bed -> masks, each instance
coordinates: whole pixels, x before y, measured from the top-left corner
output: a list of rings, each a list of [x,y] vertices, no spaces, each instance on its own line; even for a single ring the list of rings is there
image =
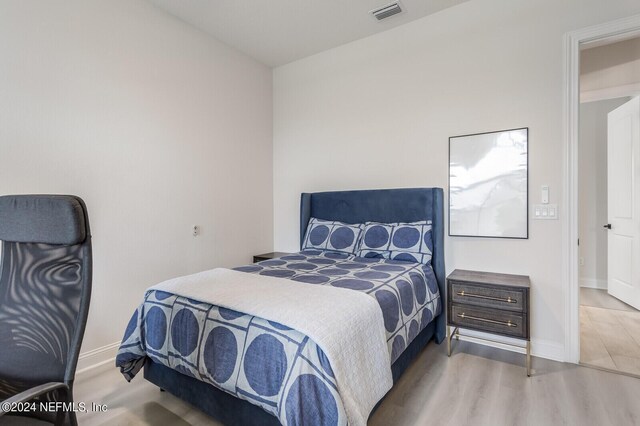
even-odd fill
[[[132,316],[116,362],[129,380],[143,366],[146,379],[226,424],[276,425],[281,423],[277,416],[286,424],[346,424],[332,369],[320,347],[300,332],[277,323],[219,307],[157,289],[147,293],[145,301],[146,313]],[[301,284],[328,285],[368,294],[377,301],[382,309],[393,382],[395,382],[431,339],[439,343],[445,339],[444,293],[443,192],[440,188],[405,189],[329,192],[302,194],[300,213],[301,250],[310,221],[317,219],[355,224],[369,222],[392,223],[430,223],[432,241],[430,265],[387,259],[371,258],[309,248],[282,258],[234,268],[245,276],[253,274],[285,279]],[[143,321],[154,323],[153,309],[175,309],[176,305],[196,313],[205,311],[201,335],[190,331],[187,320],[172,314],[170,323],[158,328],[174,333],[172,351],[154,351],[153,335],[144,336]],[[260,329],[261,336],[276,337],[292,348],[278,368],[279,357],[270,353],[269,360],[256,355],[252,365],[245,360],[243,373],[238,373],[240,356],[251,358],[252,346],[269,348],[267,337],[261,341],[253,336],[253,329]],[[210,340],[203,338],[207,320],[216,324],[217,335],[209,328],[210,339],[215,334],[218,351],[209,358],[203,358]],[[307,399],[306,408],[290,413],[289,406],[301,406]],[[236,342],[244,339],[245,346],[240,345],[242,354],[235,353]],[[232,341],[231,350],[220,350],[225,341]],[[408,287],[412,296],[409,304],[403,294]],[[224,385],[233,374],[238,376],[232,384]],[[199,355],[188,357],[180,354],[189,352]],[[136,330],[143,338],[132,338]],[[207,366],[198,368],[198,359]],[[387,297],[392,293],[398,294],[397,298]],[[394,305],[394,309],[385,309],[386,305]]]

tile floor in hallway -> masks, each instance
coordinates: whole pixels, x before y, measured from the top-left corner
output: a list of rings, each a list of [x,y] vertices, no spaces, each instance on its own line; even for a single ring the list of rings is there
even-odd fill
[[[581,353],[580,360],[583,364],[634,375],[640,376],[640,312],[607,294],[606,290],[586,289],[582,288],[581,293],[580,320],[581,340]]]

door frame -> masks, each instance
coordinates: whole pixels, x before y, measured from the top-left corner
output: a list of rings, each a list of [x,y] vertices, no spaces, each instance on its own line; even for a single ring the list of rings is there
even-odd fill
[[[640,36],[640,14],[570,32],[564,35],[564,96],[563,109],[564,121],[564,160],[563,175],[564,187],[563,202],[565,206],[565,213],[562,217],[563,241],[563,273],[565,309],[565,361],[578,364],[580,359],[579,283],[578,222],[579,218],[578,197],[578,160],[579,138],[579,116],[580,98],[579,81],[580,71],[579,62],[581,46],[596,45],[600,43],[607,44],[633,37]]]

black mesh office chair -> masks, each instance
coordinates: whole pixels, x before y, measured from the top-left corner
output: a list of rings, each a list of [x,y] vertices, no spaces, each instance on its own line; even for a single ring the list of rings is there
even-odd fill
[[[0,260],[0,402],[0,424],[17,413],[6,411],[7,402],[45,401],[73,402],[72,387],[80,348],[88,315],[92,277],[92,249],[89,222],[85,204],[80,198],[72,196],[23,195],[0,197],[0,240],[2,244],[2,254]],[[75,412],[62,410],[52,413],[45,410],[29,414],[55,424],[77,424]]]

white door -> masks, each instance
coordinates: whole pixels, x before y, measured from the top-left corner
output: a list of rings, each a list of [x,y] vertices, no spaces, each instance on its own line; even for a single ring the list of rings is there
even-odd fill
[[[608,114],[608,211],[609,223],[604,226],[608,228],[608,293],[613,296],[640,310],[640,140],[640,97],[636,97]]]

